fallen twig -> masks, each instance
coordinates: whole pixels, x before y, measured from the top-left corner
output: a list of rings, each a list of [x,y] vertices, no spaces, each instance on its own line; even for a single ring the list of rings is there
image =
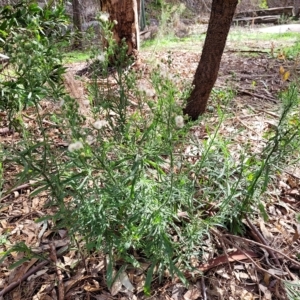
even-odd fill
[[[246,50],[234,49],[230,49],[226,51],[223,52],[226,53],[237,53],[235,52],[239,53],[241,52],[250,53],[255,53],[270,54],[270,51],[265,51],[253,49]]]
[[[50,263],[50,260],[47,260],[43,261],[36,266],[31,269],[21,277],[21,278],[10,284],[0,292],[0,299],[6,294],[18,286],[30,276],[38,271],[45,266]],[[59,251],[58,256],[64,255],[63,254],[64,251]]]
[[[261,109],[254,108],[254,107],[248,104],[249,108],[250,108],[254,111],[262,112],[267,114],[276,118],[279,118],[280,116],[278,114],[271,112]]]
[[[300,262],[298,262],[292,258],[290,258],[290,257],[279,250],[275,249],[271,247],[252,240],[247,239],[242,237],[229,234],[224,234],[221,236],[226,237],[230,237],[236,239],[243,240],[245,242],[254,244],[263,248],[271,250],[275,252],[284,257],[296,265],[300,267]]]
[[[227,251],[227,250],[224,243],[223,239],[220,239],[220,242],[222,246],[224,253],[225,253],[228,264],[231,274],[231,275],[233,274],[233,270],[231,266],[229,257]]]
[[[263,268],[254,261],[250,255],[249,257],[247,252],[245,252],[245,254],[252,262],[256,267],[256,268],[264,273],[267,273],[271,275],[275,278],[280,281],[283,280],[283,279]],[[225,238],[226,242],[235,247],[241,251],[244,252],[241,248],[234,243],[229,240],[230,239],[226,239]]]
[[[276,167],[277,169],[285,173],[294,178],[298,180],[300,180],[300,177],[292,173],[277,166]]]
[[[0,203],[1,202],[9,197],[11,194],[12,193],[16,191],[30,187],[31,187],[31,184],[27,183],[28,184],[24,184],[14,188],[6,192],[7,194],[8,192],[8,194],[0,199]]]
[[[255,252],[251,251],[242,250],[238,250],[238,251],[233,252],[226,255],[222,255],[208,261],[208,262],[197,267],[198,271],[205,272],[211,269],[229,262],[242,261],[240,260],[246,259],[250,257],[258,257],[258,256]]]
[[[246,220],[251,229],[252,229],[257,237],[261,243],[267,246],[269,246],[267,242],[262,235],[252,223],[248,217],[246,215]],[[277,256],[273,251],[273,249],[267,249],[267,250],[270,255],[275,261],[276,266],[279,267],[280,265],[280,263]]]
[[[241,119],[251,118],[256,116],[260,116],[259,115],[257,112],[256,114],[246,115],[239,116],[238,119],[240,119],[243,118]],[[233,117],[225,119],[228,121],[229,120],[235,120],[238,118],[235,116]]]
[[[87,272],[89,271],[87,266],[85,258],[83,252],[82,252],[79,244],[77,239],[75,237],[74,239],[76,244],[80,255],[82,259],[82,261],[84,265],[86,272]]]
[[[0,297],[2,297],[9,292],[19,285],[24,281],[30,276],[38,271],[43,267],[47,265],[50,262],[47,260],[40,263],[35,267],[31,269],[26,273],[19,279],[17,281],[13,282],[5,288],[0,292]]]
[[[50,253],[49,255],[54,264],[54,265],[56,269],[57,276],[58,282],[58,300],[64,300],[65,298],[64,288],[63,281],[63,276],[61,270],[58,266],[57,261],[56,249],[54,244],[52,243],[50,243]]]
[[[253,93],[249,91],[245,90],[239,90],[241,89],[237,90],[237,94],[244,94],[255,97],[260,99],[267,100],[268,100],[274,103],[278,103],[277,102],[275,98],[267,97],[266,96],[255,93]]]
[[[42,123],[56,127],[58,127],[58,125],[52,122],[48,121],[44,119],[43,118]],[[33,121],[36,121],[36,119],[25,114],[23,114],[23,116]]]
[[[205,283],[204,276],[201,276],[201,282],[202,292],[203,300],[207,300],[207,297]]]
[[[238,121],[244,126],[251,131],[257,135],[259,135],[256,131],[243,122],[239,117],[236,117],[237,122]]]
[[[283,279],[263,268],[255,262],[249,254],[249,252],[241,249],[240,247],[228,239],[225,238],[225,239],[226,242],[232,246],[236,248],[241,252],[245,254],[252,262],[256,267],[258,269],[264,273],[267,273],[271,275],[275,278],[280,281],[283,280]],[[224,235],[222,235],[218,233],[214,230],[212,231],[221,238],[224,238]],[[234,235],[233,237],[235,237]]]

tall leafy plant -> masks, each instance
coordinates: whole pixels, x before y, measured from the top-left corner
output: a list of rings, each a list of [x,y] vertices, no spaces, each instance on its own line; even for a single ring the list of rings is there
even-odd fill
[[[0,85],[0,110],[7,111],[10,121],[15,121],[10,125],[16,125],[17,117],[18,112],[22,111],[26,106],[36,104],[42,99],[46,97],[50,97],[55,100],[60,99],[63,92],[62,75],[65,70],[62,64],[62,56],[60,48],[63,37],[64,28],[67,22],[64,12],[64,7],[59,5],[51,9],[46,6],[43,10],[35,1],[24,0],[13,6],[9,5],[0,8],[0,48],[1,52],[9,57],[9,62],[0,69],[0,74],[1,78]]]

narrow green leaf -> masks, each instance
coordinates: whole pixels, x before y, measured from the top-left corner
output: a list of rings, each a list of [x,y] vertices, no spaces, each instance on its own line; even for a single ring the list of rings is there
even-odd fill
[[[21,259],[18,261],[14,263],[9,266],[9,269],[13,269],[21,265],[25,262],[29,261],[31,259],[29,258],[25,258]]]
[[[113,256],[110,252],[109,257],[109,259],[107,263],[107,282],[108,288],[112,288],[111,287],[113,283]]]
[[[32,197],[37,195],[43,191],[48,189],[49,185],[45,185],[36,189],[30,193],[30,197]]]
[[[152,263],[152,264],[149,269],[148,269],[146,278],[144,288],[144,292],[146,296],[150,296],[151,294],[151,284],[153,276],[154,266],[155,268],[155,263]]]

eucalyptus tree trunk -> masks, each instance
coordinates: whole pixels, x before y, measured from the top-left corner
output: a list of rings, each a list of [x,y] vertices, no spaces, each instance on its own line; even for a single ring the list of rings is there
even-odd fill
[[[101,10],[108,13],[111,21],[115,21],[116,24],[113,29],[113,34],[115,39],[119,44],[124,38],[128,48],[127,55],[133,54],[134,50],[139,50],[139,35],[138,12],[138,0],[118,0],[120,1],[112,0],[101,0]]]
[[[210,18],[206,37],[200,61],[195,74],[193,82],[194,87],[187,101],[187,104],[184,110],[184,114],[187,114],[191,119],[196,120],[199,116],[205,112],[209,96],[217,78],[220,64],[229,31],[237,4],[238,4],[238,0],[213,0],[211,10]]]
[[[73,43],[74,48],[82,48],[82,30],[81,13],[79,0],[72,0],[73,16],[73,21],[74,29],[76,30],[77,34],[74,44]]]
[[[297,17],[295,18],[299,17],[300,1],[300,0],[294,0],[293,5],[293,17]]]

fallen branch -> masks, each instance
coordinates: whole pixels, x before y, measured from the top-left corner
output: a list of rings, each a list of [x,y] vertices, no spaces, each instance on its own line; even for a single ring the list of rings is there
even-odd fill
[[[258,257],[258,256],[255,252],[251,251],[241,251],[239,250],[232,253],[228,253],[227,255],[222,255],[217,257],[210,260],[206,263],[205,264],[201,264],[197,269],[202,272],[205,272],[211,269],[229,262],[241,261],[242,260],[247,259],[250,257]]]
[[[277,169],[285,173],[294,178],[298,180],[300,180],[300,177],[292,173],[277,166],[276,167]]]
[[[260,232],[257,229],[252,223],[248,217],[246,215],[246,220],[251,229],[252,229],[260,242],[266,246],[269,246],[267,242]],[[270,255],[275,261],[276,266],[279,267],[280,265],[277,255],[273,252],[273,249],[267,249],[267,251]]]
[[[243,250],[237,245],[231,241],[229,239],[225,238],[225,241],[232,246],[236,248],[241,252],[245,254],[252,262],[256,267],[259,270],[265,274],[265,273],[269,274],[275,278],[280,281],[284,280],[283,279],[274,274],[267,270],[263,268],[254,261],[251,256],[248,255],[248,251],[245,251]],[[213,231],[220,239],[224,239],[224,236],[226,236],[239,237],[234,235],[228,234],[224,234],[222,235],[217,232],[218,231],[213,230]],[[250,240],[247,241],[251,242]],[[244,239],[243,237],[242,239]],[[246,238],[245,240],[247,240]]]
[[[58,125],[52,122],[48,121],[44,119],[42,119],[42,123],[56,127],[60,127]],[[23,114],[24,117],[29,119],[33,121],[36,121],[36,119],[25,114]]]
[[[233,274],[233,270],[231,266],[230,261],[229,254],[228,256],[227,250],[224,243],[223,239],[220,239],[220,242],[222,246],[224,252],[226,256],[227,261],[229,269],[230,269],[231,275]]]
[[[237,117],[236,116],[229,118],[225,119],[228,121],[229,120],[235,120],[233,121],[238,120],[248,118],[250,118],[255,117],[260,115],[257,113],[256,114],[246,115],[239,116],[239,117],[237,120]]]
[[[53,262],[56,270],[58,283],[58,300],[64,300],[65,298],[64,288],[63,281],[63,276],[61,270],[58,266],[58,262],[57,257],[55,245],[52,243],[50,243],[50,252],[49,256]]]
[[[18,286],[30,276],[32,275],[51,262],[49,261],[51,260],[46,260],[44,261],[43,261],[36,266],[31,269],[26,273],[19,279],[17,281],[13,282],[10,284],[0,292],[0,300],[6,294],[11,291]],[[63,255],[64,251],[60,251],[62,249],[60,249],[58,255],[56,256],[58,257],[62,255]]]
[[[262,112],[267,114],[273,117],[278,118],[280,117],[278,114],[271,112],[261,109],[254,108],[254,107],[248,104],[248,107],[252,109],[254,111]]]
[[[255,262],[252,258],[253,257],[248,256],[248,255],[247,251],[243,251],[240,247],[228,239],[225,238],[225,241],[232,246],[238,249],[239,251],[244,252],[245,252],[245,254],[251,261],[256,267],[256,268],[262,272],[263,272],[263,274],[267,273],[274,277],[275,278],[280,281],[284,280],[283,279],[274,274],[263,268]],[[223,238],[222,236],[221,238]]]
[[[30,276],[38,271],[49,263],[49,261],[47,260],[40,263],[35,267],[30,270],[19,279],[17,281],[13,282],[5,288],[0,292],[0,298],[2,297],[9,292],[18,286]]]
[[[269,51],[257,50],[253,49],[245,50],[234,49],[230,49],[226,51],[223,52],[226,53],[238,53],[242,52],[249,53],[255,53],[268,54],[271,52]]]
[[[291,262],[295,264],[296,266],[300,267],[300,262],[297,261],[285,254],[279,250],[275,249],[271,247],[252,240],[247,239],[242,237],[229,234],[223,234],[222,236],[226,237],[230,237],[236,239],[238,239],[251,244],[251,243],[263,248],[274,251],[275,252],[287,259]]]
[[[254,93],[251,92],[246,90],[239,90],[238,89],[237,94],[244,94],[255,97],[261,99],[270,101],[274,103],[278,103],[277,102],[275,98],[267,97],[266,96]]]

